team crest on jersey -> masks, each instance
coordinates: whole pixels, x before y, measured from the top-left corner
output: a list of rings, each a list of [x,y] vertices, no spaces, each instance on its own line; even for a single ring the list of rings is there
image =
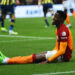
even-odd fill
[[[62,32],[62,36],[66,36],[66,32]]]

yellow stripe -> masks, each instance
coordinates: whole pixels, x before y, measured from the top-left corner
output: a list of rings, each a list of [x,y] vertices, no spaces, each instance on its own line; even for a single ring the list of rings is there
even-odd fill
[[[9,5],[9,0],[7,0],[7,5]]]
[[[51,4],[53,3],[52,0],[42,0],[42,4],[52,3]]]
[[[10,4],[9,3],[10,0],[1,0],[1,5],[5,5],[11,5],[17,2],[14,1],[16,0],[11,0],[11,2]]]
[[[48,3],[50,3],[50,0],[48,0]]]
[[[12,0],[12,4],[15,3],[16,3],[15,0]]]
[[[11,21],[11,25],[14,25],[16,23],[12,22]]]
[[[5,5],[6,4],[6,0],[2,0],[1,3],[1,5]]]
[[[4,0],[4,6],[6,4],[6,0]]]
[[[3,0],[1,2],[1,6],[3,4]]]
[[[45,0],[45,2],[46,4],[48,0]]]
[[[2,0],[1,3],[2,5],[4,2],[4,0]]]

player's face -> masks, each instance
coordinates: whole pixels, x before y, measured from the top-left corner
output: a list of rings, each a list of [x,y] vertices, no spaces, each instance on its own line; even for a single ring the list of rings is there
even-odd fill
[[[60,23],[60,17],[59,13],[56,13],[53,19],[52,25],[59,25]]]

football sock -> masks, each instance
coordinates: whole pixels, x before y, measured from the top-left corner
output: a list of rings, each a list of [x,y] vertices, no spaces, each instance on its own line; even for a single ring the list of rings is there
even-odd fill
[[[10,29],[11,30],[13,30],[14,25],[15,21],[16,20],[11,20]]]
[[[4,21],[5,20],[1,19],[1,27],[4,27]]]
[[[8,63],[13,64],[22,64],[33,63],[35,59],[35,55],[33,53],[33,55],[21,57],[22,56],[10,58],[8,61]]]
[[[72,12],[73,17],[75,18],[75,12]]]
[[[71,24],[70,19],[68,13],[67,16],[66,20],[68,24]]]
[[[45,22],[48,27],[49,25],[49,23],[47,18],[45,18]]]
[[[14,25],[13,27],[11,24],[10,29],[11,30],[13,30]]]

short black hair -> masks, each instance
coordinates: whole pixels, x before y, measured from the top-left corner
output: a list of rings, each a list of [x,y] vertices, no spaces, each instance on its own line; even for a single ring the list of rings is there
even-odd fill
[[[59,13],[60,17],[64,19],[62,20],[65,20],[67,16],[65,12],[60,10],[58,10],[57,13]]]

